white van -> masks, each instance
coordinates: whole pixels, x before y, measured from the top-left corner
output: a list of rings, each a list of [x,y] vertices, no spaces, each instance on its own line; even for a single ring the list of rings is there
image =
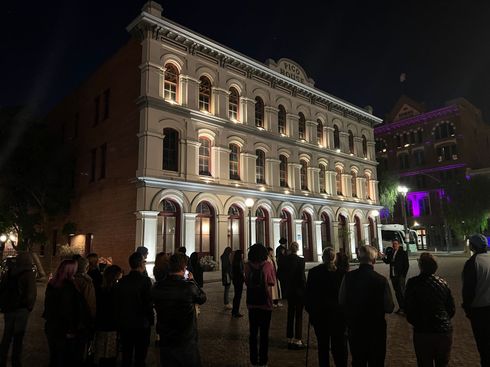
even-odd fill
[[[397,239],[406,251],[408,248],[411,253],[417,251],[417,236],[416,231],[408,229],[408,242],[405,237],[404,232],[404,226],[400,224],[386,224],[381,226],[382,237],[382,241],[383,249],[392,246],[392,240]]]

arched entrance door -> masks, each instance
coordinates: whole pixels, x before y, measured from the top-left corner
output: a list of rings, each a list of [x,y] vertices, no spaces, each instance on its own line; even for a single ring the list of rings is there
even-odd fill
[[[175,202],[165,198],[161,203],[161,210],[159,214],[158,221],[157,251],[157,252],[174,253],[177,248],[180,247],[180,218],[181,214],[179,205]]]
[[[330,225],[330,220],[328,214],[324,212],[321,216],[322,224],[321,222],[322,249],[324,249],[327,247],[332,246],[331,238]]]
[[[228,246],[232,248],[233,251],[240,249],[245,252],[244,248],[243,227],[244,229],[243,211],[241,208],[233,204],[228,211]]]
[[[348,254],[348,241],[349,231],[347,223],[347,220],[345,216],[341,214],[339,214],[338,219],[338,229],[339,247],[339,251]]]
[[[256,218],[256,239],[257,243],[261,243],[267,247],[271,246],[269,245],[269,215],[267,211],[263,207],[258,207],[255,214]]]
[[[287,210],[283,209],[281,212],[280,231],[280,236],[281,238],[285,238],[287,241],[287,245],[288,247],[291,242],[293,242],[292,235],[291,219],[291,215]]]
[[[302,239],[303,253],[305,261],[313,261],[313,252],[312,229],[312,224],[311,215],[305,211],[302,214]]]
[[[197,214],[196,218],[195,239],[195,251],[203,255],[208,255],[215,256],[214,232],[215,226],[215,213],[213,207],[207,202],[201,202],[196,209]]]

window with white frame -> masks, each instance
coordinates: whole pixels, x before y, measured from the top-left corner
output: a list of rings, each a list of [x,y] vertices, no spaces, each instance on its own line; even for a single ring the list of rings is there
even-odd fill
[[[177,100],[178,84],[179,78],[179,74],[178,70],[175,65],[169,63],[165,65],[164,82],[164,99],[176,102]]]

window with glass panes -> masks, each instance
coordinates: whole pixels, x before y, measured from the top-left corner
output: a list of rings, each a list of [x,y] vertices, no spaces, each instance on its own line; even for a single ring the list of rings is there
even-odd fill
[[[319,166],[320,170],[319,175],[319,179],[320,191],[321,193],[325,193],[326,191],[325,183],[326,169],[326,165],[324,164],[320,164]]]
[[[301,166],[300,171],[301,189],[304,190],[308,190],[307,170],[308,165],[306,161],[305,160],[301,160],[300,163]]]
[[[357,197],[357,175],[355,171],[351,171],[351,179],[352,191],[352,195],[353,197]]]
[[[199,253],[205,254],[209,254],[214,255],[214,225],[215,227],[214,211],[208,202],[201,202],[196,209],[197,217],[196,215],[195,236],[195,251]]]
[[[244,250],[243,245],[243,238],[242,234],[243,230],[243,214],[242,209],[235,205],[232,205],[228,211],[228,246],[232,248],[233,252],[239,249]]]
[[[256,241],[257,243],[261,243],[266,246],[269,246],[268,225],[268,212],[264,209],[261,207],[257,208],[255,215],[256,217]]]
[[[283,187],[288,187],[288,158],[284,155],[280,155],[279,159],[280,161],[279,169],[280,177],[280,186]]]
[[[367,139],[365,135],[362,135],[362,143],[363,157],[366,158],[368,154],[367,143]]]
[[[259,149],[257,150],[256,151],[256,183],[264,184],[265,182],[265,152]]]
[[[199,91],[199,106],[198,106],[201,111],[205,111],[209,112],[212,110],[210,109],[211,103],[211,83],[209,79],[204,76],[200,78]]]
[[[198,139],[200,144],[199,151],[199,174],[202,175],[210,175],[210,167],[211,145],[211,141],[207,138],[202,137]]]
[[[338,167],[336,167],[336,183],[337,195],[343,195],[342,184],[342,168]]]
[[[178,71],[175,65],[171,64],[165,65],[164,82],[164,99],[168,100],[177,101],[177,97],[178,77],[179,79]]]
[[[349,130],[348,133],[349,152],[353,154],[354,152],[354,137],[352,131]]]
[[[365,188],[366,194],[366,198],[368,199],[372,199],[371,191],[371,187],[370,183],[371,177],[367,172],[365,175],[365,183],[366,187]]]
[[[330,225],[330,220],[328,214],[324,213],[322,213],[321,217],[322,221],[321,226],[321,233],[322,249],[326,248],[324,247],[332,246],[331,240]]]
[[[317,142],[319,145],[323,145],[323,124],[321,120],[319,119],[317,119]]]
[[[229,147],[230,151],[229,158],[229,169],[230,179],[240,180],[239,170],[240,147],[236,144],[230,144]]]
[[[278,108],[278,132],[281,134],[286,134],[286,111],[283,105],[279,105]]]
[[[171,200],[165,199],[161,203],[161,210],[158,217],[159,227],[159,234],[157,238],[157,252],[173,253],[180,245],[180,209],[178,205]]]
[[[178,153],[179,141],[178,133],[176,130],[169,128],[165,128],[163,131],[164,136],[163,141],[163,170],[178,171],[178,164],[179,160]]]
[[[262,99],[263,98],[257,97],[255,99],[255,126],[263,128],[264,126],[264,103]]]
[[[230,92],[229,97],[229,118],[234,120],[238,120],[239,102],[239,94],[236,88],[231,87],[229,91]]]
[[[339,129],[337,125],[334,125],[334,131],[333,136],[334,134],[334,149],[340,149],[340,134]]]
[[[306,120],[304,114],[300,112],[299,115],[299,120],[298,125],[299,139],[306,139]]]

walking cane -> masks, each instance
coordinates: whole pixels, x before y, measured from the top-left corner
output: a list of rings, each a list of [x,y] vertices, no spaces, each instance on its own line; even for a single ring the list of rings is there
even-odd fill
[[[307,337],[306,354],[306,362],[305,367],[308,367],[308,358],[310,342],[310,319],[308,315],[308,320]]]

